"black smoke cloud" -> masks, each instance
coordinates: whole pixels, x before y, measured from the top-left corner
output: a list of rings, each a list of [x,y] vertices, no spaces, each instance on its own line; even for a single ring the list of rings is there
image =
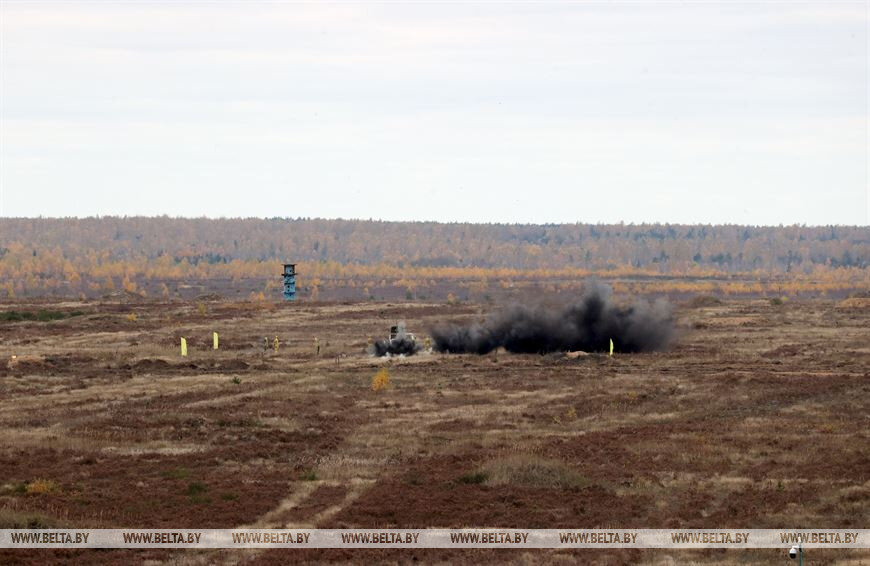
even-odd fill
[[[388,355],[404,355],[408,356],[417,353],[421,348],[415,341],[403,333],[399,333],[393,340],[385,339],[375,341],[370,348],[370,352],[377,357],[382,357]]]
[[[669,345],[675,332],[670,306],[662,300],[652,304],[645,301],[637,301],[630,307],[617,306],[611,299],[611,287],[598,283],[586,283],[578,300],[559,306],[539,306],[515,305],[491,315],[485,321],[468,325],[446,324],[431,329],[435,350],[443,352],[485,354],[499,347],[515,353],[545,353],[563,351],[575,351],[600,352],[609,351],[609,340],[613,340],[616,352],[643,352],[665,350]]]

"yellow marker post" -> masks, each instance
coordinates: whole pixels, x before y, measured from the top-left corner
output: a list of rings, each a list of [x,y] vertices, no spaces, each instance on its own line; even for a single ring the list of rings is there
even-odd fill
[[[183,336],[180,340],[181,352],[181,356],[186,358],[187,354],[187,344],[186,340]]]
[[[614,344],[612,339],[611,338],[609,342],[610,348],[609,355],[612,356],[613,354],[614,348]]]
[[[279,338],[276,336],[275,336],[273,344],[274,350],[276,352],[278,352],[279,348]]]
[[[219,336],[217,332],[213,332],[213,349],[218,351],[219,347]]]

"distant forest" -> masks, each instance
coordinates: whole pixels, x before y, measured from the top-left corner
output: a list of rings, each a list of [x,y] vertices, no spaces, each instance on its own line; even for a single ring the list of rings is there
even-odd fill
[[[161,217],[97,218],[4,218],[0,219],[0,297],[57,295],[92,296],[116,291],[170,297],[178,294],[179,282],[230,281],[223,286],[265,296],[281,286],[276,276],[282,262],[297,262],[315,299],[320,291],[335,287],[363,287],[360,298],[374,297],[373,288],[399,287],[409,299],[420,294],[419,289],[449,278],[486,293],[479,283],[517,279],[563,280],[590,275],[608,278],[682,278],[740,280],[841,282],[840,288],[865,285],[870,264],[870,227],[844,226],[809,227],[805,226],[763,227],[728,225],[623,224],[524,225],[305,219],[192,219]],[[207,282],[196,289],[209,291]]]

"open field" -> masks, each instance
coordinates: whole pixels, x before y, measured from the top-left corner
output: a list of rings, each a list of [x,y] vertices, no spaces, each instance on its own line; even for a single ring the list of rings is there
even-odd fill
[[[578,357],[494,354],[485,356],[428,354],[390,361],[365,355],[368,338],[381,338],[398,319],[420,335],[435,321],[473,318],[492,307],[467,304],[380,303],[78,302],[4,303],[1,309],[43,313],[0,321],[0,527],[37,526],[175,528],[284,527],[749,528],[867,528],[870,523],[870,306],[867,299],[773,302],[743,299],[705,306],[680,305],[676,312],[681,335],[668,353]],[[636,563],[763,563],[788,561],[782,550],[710,551],[475,551],[417,550],[200,551],[0,551],[0,563],[41,563],[76,558],[92,563],[123,564],[134,562],[278,564],[293,560],[478,562],[482,561]],[[812,564],[870,563],[868,551],[827,550],[807,554]],[[372,378],[387,365],[391,385],[373,391]],[[280,340],[279,352],[263,350],[263,337]],[[178,355],[179,337],[188,339],[190,357]],[[211,351],[211,331],[220,332],[221,350]]]

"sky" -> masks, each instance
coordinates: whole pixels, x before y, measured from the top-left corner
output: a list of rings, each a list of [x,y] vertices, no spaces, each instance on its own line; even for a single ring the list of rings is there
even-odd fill
[[[303,217],[529,223],[590,222],[863,225],[870,223],[868,192],[868,2],[847,2],[301,3],[279,2],[12,2],[0,1],[0,216],[153,215],[227,217]]]

